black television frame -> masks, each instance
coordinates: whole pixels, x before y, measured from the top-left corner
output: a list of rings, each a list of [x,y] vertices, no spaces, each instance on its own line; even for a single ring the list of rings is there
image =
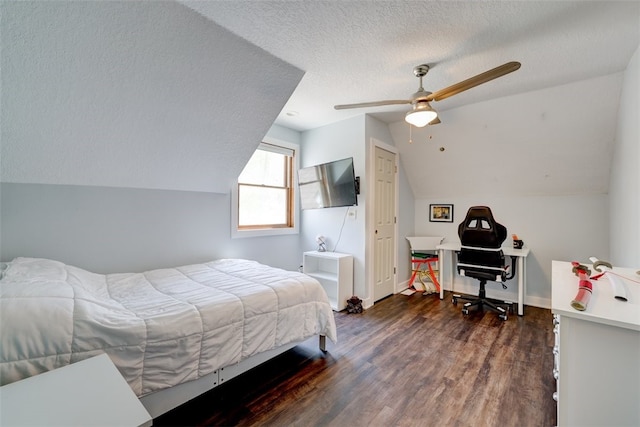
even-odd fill
[[[359,178],[355,174],[353,156],[298,169],[298,183],[300,198],[300,206],[302,210],[331,208],[336,207],[357,206],[359,191]]]

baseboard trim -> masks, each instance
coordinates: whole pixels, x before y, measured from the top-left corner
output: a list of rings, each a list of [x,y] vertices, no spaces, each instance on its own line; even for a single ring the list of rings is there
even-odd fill
[[[400,293],[401,292],[410,287],[409,279],[396,285],[395,289],[394,290],[394,294]]]
[[[517,292],[517,288],[512,285],[507,290],[499,289],[487,289],[487,297],[493,299],[513,302],[517,304],[518,297]],[[551,299],[537,296],[525,295],[524,301],[524,305],[547,309],[551,309]],[[471,295],[478,295],[478,286],[468,285],[464,283],[456,283],[454,292]],[[399,293],[406,289],[410,286],[409,280],[405,280],[397,285],[394,291],[395,294]],[[371,301],[367,307],[374,305]],[[445,288],[445,291],[450,291],[450,289]]]

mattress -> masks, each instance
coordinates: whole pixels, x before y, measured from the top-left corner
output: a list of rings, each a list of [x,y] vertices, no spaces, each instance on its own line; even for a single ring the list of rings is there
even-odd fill
[[[9,263],[0,282],[0,385],[6,384],[106,352],[137,395],[141,396],[202,377],[222,367],[229,366],[262,352],[317,335],[324,335],[336,342],[336,325],[326,293],[316,280],[304,274],[271,267],[249,260],[225,259],[173,268],[159,269],[138,273],[98,274],[52,260],[32,258],[17,258]]]

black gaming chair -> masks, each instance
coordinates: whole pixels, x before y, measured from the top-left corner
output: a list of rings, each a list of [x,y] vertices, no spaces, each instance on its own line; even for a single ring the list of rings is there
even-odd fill
[[[507,320],[507,308],[486,299],[485,285],[488,280],[504,283],[508,279],[512,278],[516,271],[507,276],[509,266],[505,264],[505,258],[501,246],[507,235],[507,231],[504,226],[496,222],[489,207],[483,206],[474,206],[469,209],[465,218],[458,228],[458,233],[461,243],[461,249],[458,255],[457,270],[460,275],[480,280],[480,288],[478,297],[468,297],[456,294],[453,295],[453,303],[456,304],[459,299],[468,301],[464,305],[462,310],[463,314],[469,314],[468,308],[475,306],[480,310],[486,307],[498,313],[502,320]]]

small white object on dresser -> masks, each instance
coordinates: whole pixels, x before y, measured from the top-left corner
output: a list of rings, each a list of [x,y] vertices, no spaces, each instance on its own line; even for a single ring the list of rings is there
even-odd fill
[[[152,425],[152,418],[117,369],[107,354],[103,354],[0,387],[0,426],[43,426],[52,425],[69,427],[74,426],[126,426],[135,427]]]
[[[325,290],[329,298],[330,304],[333,310],[340,311],[346,308],[348,299],[353,295],[353,257],[348,254],[333,252],[308,251],[303,253],[303,272],[319,281]]]

